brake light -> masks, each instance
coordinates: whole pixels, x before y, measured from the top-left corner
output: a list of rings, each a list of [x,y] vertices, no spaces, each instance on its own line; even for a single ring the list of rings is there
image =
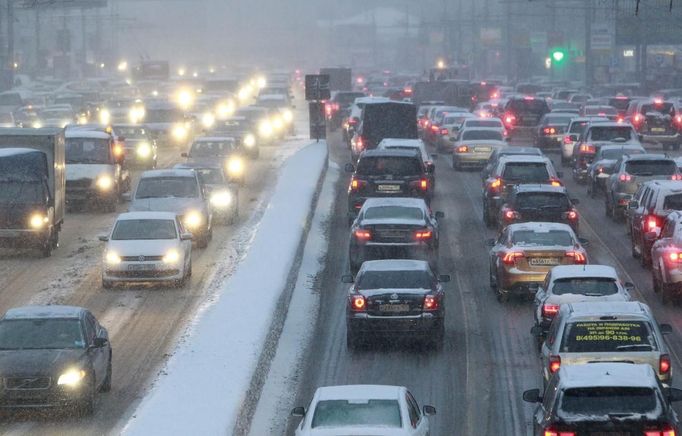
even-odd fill
[[[583,144],[579,146],[579,151],[583,153],[596,153],[596,149],[594,145],[588,144]]]
[[[560,306],[555,304],[544,304],[542,308],[542,316],[545,318],[552,318],[558,313]]]
[[[419,183],[419,185],[420,189],[425,190],[429,189],[428,188],[428,180],[426,179],[421,179]]]
[[[644,436],[676,436],[676,431],[672,428],[668,426],[662,430],[645,430],[644,434],[646,435]]]
[[[547,135],[552,135],[556,133],[556,129],[552,127],[547,127],[543,129],[544,134]]]
[[[423,240],[430,239],[433,235],[432,231],[429,229],[422,229],[424,230],[420,230],[416,231],[414,235],[416,240]]]
[[[573,263],[576,264],[586,264],[586,257],[582,252],[578,251],[567,251],[565,255],[573,259]]]
[[[670,358],[668,354],[663,354],[660,356],[659,363],[659,373],[662,374],[668,374],[671,368],[671,363]]]
[[[578,219],[578,214],[576,210],[571,210],[566,213],[566,218],[570,220],[574,220]]]
[[[358,191],[366,186],[367,182],[363,180],[352,178],[350,184],[350,190],[353,191]]]
[[[372,237],[371,231],[363,229],[359,229],[354,232],[354,234],[356,239],[363,241],[367,241],[371,239]]]
[[[449,132],[447,128],[443,128],[442,130],[441,128],[440,134],[444,136],[447,135],[448,135]]]
[[[427,295],[424,297],[423,306],[423,310],[437,310],[439,306],[438,298],[432,295]]]
[[[495,178],[489,185],[490,189],[495,190],[500,189],[503,183],[501,178]]]
[[[676,181],[682,181],[682,174],[675,174],[671,176],[671,180]]]
[[[618,123],[622,123],[624,122],[624,118],[620,116],[619,115],[616,119],[617,124]]]
[[[504,218],[508,220],[513,220],[519,217],[519,214],[516,212],[512,210],[506,210],[504,213]]]
[[[352,296],[351,297],[351,309],[356,312],[365,311],[366,309],[366,300],[364,296],[360,295],[354,295]]]
[[[551,179],[550,181],[550,185],[555,187],[559,187],[563,185],[562,184],[560,180],[556,179]]]
[[[571,431],[560,431],[553,429],[549,428],[551,429],[546,429],[543,434],[543,436],[576,436],[576,433]]]
[[[348,120],[348,124],[351,125],[353,125],[357,124],[358,120],[355,118],[351,118]]]
[[[123,155],[124,154],[124,150],[123,147],[119,144],[115,144],[113,147],[113,152],[114,156],[119,157]]]
[[[434,124],[435,125],[431,125],[431,128],[433,132],[438,132],[439,130],[439,126]]]
[[[639,125],[644,119],[642,115],[638,113],[637,114],[636,113],[632,119],[632,120],[635,125]]]
[[[573,141],[572,140],[570,136],[571,135],[565,135],[563,139],[564,144],[572,144]]]
[[[560,369],[561,365],[561,360],[560,356],[551,356],[550,355],[548,368],[551,374],[555,373]]]
[[[510,252],[506,252],[500,253],[502,260],[505,265],[514,265],[516,259],[524,256],[525,255],[521,252],[511,251]]]
[[[362,136],[359,136],[356,142],[356,148],[361,151],[364,149],[364,141]]]
[[[632,176],[631,175],[627,173],[624,173],[619,176],[619,181],[624,182],[629,182],[632,180]]]
[[[504,123],[508,126],[509,126],[513,125],[516,121],[516,117],[514,114],[508,113],[509,114],[505,114],[504,119],[503,117]]]
[[[459,153],[467,153],[469,151],[468,146],[464,145],[456,147],[456,152]]]
[[[678,115],[674,117],[675,124],[682,125],[682,115]]]
[[[645,221],[645,226],[648,232],[649,231],[654,231],[655,229],[659,227],[659,222],[656,216],[651,216],[650,214]]]

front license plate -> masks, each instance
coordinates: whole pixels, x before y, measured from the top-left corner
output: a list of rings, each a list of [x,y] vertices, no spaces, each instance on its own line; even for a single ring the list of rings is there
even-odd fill
[[[138,265],[128,265],[128,270],[131,271],[147,271],[156,269],[154,264],[140,264]]]
[[[379,310],[382,312],[405,312],[409,311],[409,305],[405,304],[388,304],[380,306]]]
[[[559,263],[559,259],[557,258],[530,258],[529,260],[529,264],[532,265],[544,266],[547,265],[558,265]]]
[[[377,190],[383,192],[397,192],[401,190],[400,185],[391,185],[381,184],[377,186]]]

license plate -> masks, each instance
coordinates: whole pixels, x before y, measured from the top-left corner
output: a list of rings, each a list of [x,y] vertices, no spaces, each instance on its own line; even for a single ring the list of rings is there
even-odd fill
[[[402,238],[404,235],[404,233],[399,231],[383,231],[378,233],[381,237],[390,238]]]
[[[532,265],[544,266],[545,265],[558,265],[559,263],[559,259],[557,258],[530,258],[529,260],[529,264]]]
[[[618,431],[614,432],[610,431],[606,431],[608,432],[590,432],[589,435],[592,436],[631,436],[631,432],[622,432]]]
[[[405,312],[409,311],[409,305],[407,304],[386,304],[380,306],[379,309],[382,312]]]
[[[478,152],[487,152],[491,151],[491,147],[487,146],[478,146],[474,149]]]
[[[401,190],[401,189],[400,185],[391,185],[381,184],[377,186],[377,190],[383,192],[397,192]]]
[[[658,127],[654,127],[650,129],[652,130],[651,131],[655,133],[662,133],[666,131],[666,129],[664,128]]]
[[[154,270],[156,266],[153,264],[141,264],[137,265],[128,265],[128,270],[131,271],[147,271]]]

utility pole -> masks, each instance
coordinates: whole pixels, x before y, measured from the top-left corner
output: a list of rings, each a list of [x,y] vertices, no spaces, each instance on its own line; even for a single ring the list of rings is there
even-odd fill
[[[590,0],[585,0],[584,6],[585,10],[585,54],[584,52],[585,60],[585,86],[590,87],[592,83],[592,67],[591,54],[592,20],[592,14],[593,8]]]
[[[7,39],[8,43],[7,48],[7,54],[10,86],[12,86],[14,81],[15,61],[14,33],[14,0],[8,0],[7,5]]]
[[[87,33],[86,20],[85,9],[81,7],[80,11],[81,17],[81,29],[82,47],[81,45],[82,53],[82,77],[84,78],[87,73],[87,36],[86,31]]]
[[[36,73],[39,72],[42,66],[41,55],[41,34],[40,11],[40,6],[36,4],[34,13],[35,29],[35,69]]]
[[[505,32],[506,36],[505,41],[505,52],[506,50],[505,58],[507,77],[508,80],[513,78],[515,76],[512,72],[512,52],[513,48],[512,41],[511,13],[511,0],[506,0],[505,2],[506,28]]]

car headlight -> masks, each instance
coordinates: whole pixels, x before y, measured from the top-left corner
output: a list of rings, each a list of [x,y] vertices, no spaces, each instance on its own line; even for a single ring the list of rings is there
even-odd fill
[[[230,176],[239,176],[243,174],[244,170],[244,165],[243,160],[239,157],[233,157],[228,160],[227,166],[227,171]]]
[[[136,148],[136,152],[139,157],[143,158],[147,158],[151,155],[152,151],[150,144],[146,142],[141,142],[143,143],[138,144]]]
[[[201,121],[204,128],[212,128],[215,123],[215,117],[212,113],[208,112],[202,115]]]
[[[87,115],[79,115],[77,121],[78,124],[87,124],[89,120],[88,119]],[[69,123],[67,120],[65,123],[65,125]]]
[[[228,118],[233,114],[235,110],[235,106],[234,102],[230,100],[230,101],[218,104],[216,108],[217,115],[219,119],[223,120]]]
[[[75,387],[79,385],[81,381],[86,377],[86,371],[82,370],[74,369],[70,369],[59,376],[57,385],[65,385],[71,387]]]
[[[43,127],[43,123],[40,121],[34,121],[31,126],[33,127],[31,128],[37,128],[35,129],[41,128]]]
[[[187,227],[191,229],[195,229],[202,224],[203,220],[202,216],[199,212],[195,211],[191,211],[184,216],[183,222]]]
[[[39,229],[49,222],[49,218],[43,214],[39,213],[36,213],[30,216],[30,226],[35,229]]]
[[[290,109],[286,109],[282,111],[282,117],[283,119],[286,123],[290,123],[293,119],[293,113]]]
[[[232,200],[232,194],[228,191],[224,190],[222,191],[216,191],[211,193],[210,200],[211,205],[217,208],[226,208],[231,204]]]
[[[120,263],[121,263],[121,259],[119,255],[112,251],[107,251],[105,255],[105,259],[108,264],[112,265],[116,265]]]
[[[172,131],[172,135],[175,140],[180,141],[187,139],[188,133],[188,129],[183,125],[177,125],[173,127]]]
[[[162,259],[164,263],[170,264],[178,262],[180,258],[180,256],[179,252],[175,249],[170,249],[163,257]]]
[[[284,124],[281,117],[279,116],[277,116],[273,118],[272,123],[272,128],[276,131],[278,131],[282,129],[284,125]]]
[[[256,143],[256,139],[254,135],[250,133],[249,133],[244,136],[243,141],[244,146],[248,148],[250,148],[254,147]]]
[[[114,182],[113,183],[113,178],[109,175],[102,175],[97,178],[96,182],[96,186],[101,190],[106,191],[110,190],[113,186]]]
[[[102,109],[99,113],[99,122],[102,124],[108,124],[111,120],[111,116],[110,112],[106,109]]]
[[[260,123],[258,128],[260,136],[267,138],[271,136],[273,132],[273,128],[271,122],[267,120],[265,120]]]
[[[144,108],[139,106],[137,107],[132,107],[129,112],[129,119],[131,123],[136,124],[144,120],[146,113]]]

